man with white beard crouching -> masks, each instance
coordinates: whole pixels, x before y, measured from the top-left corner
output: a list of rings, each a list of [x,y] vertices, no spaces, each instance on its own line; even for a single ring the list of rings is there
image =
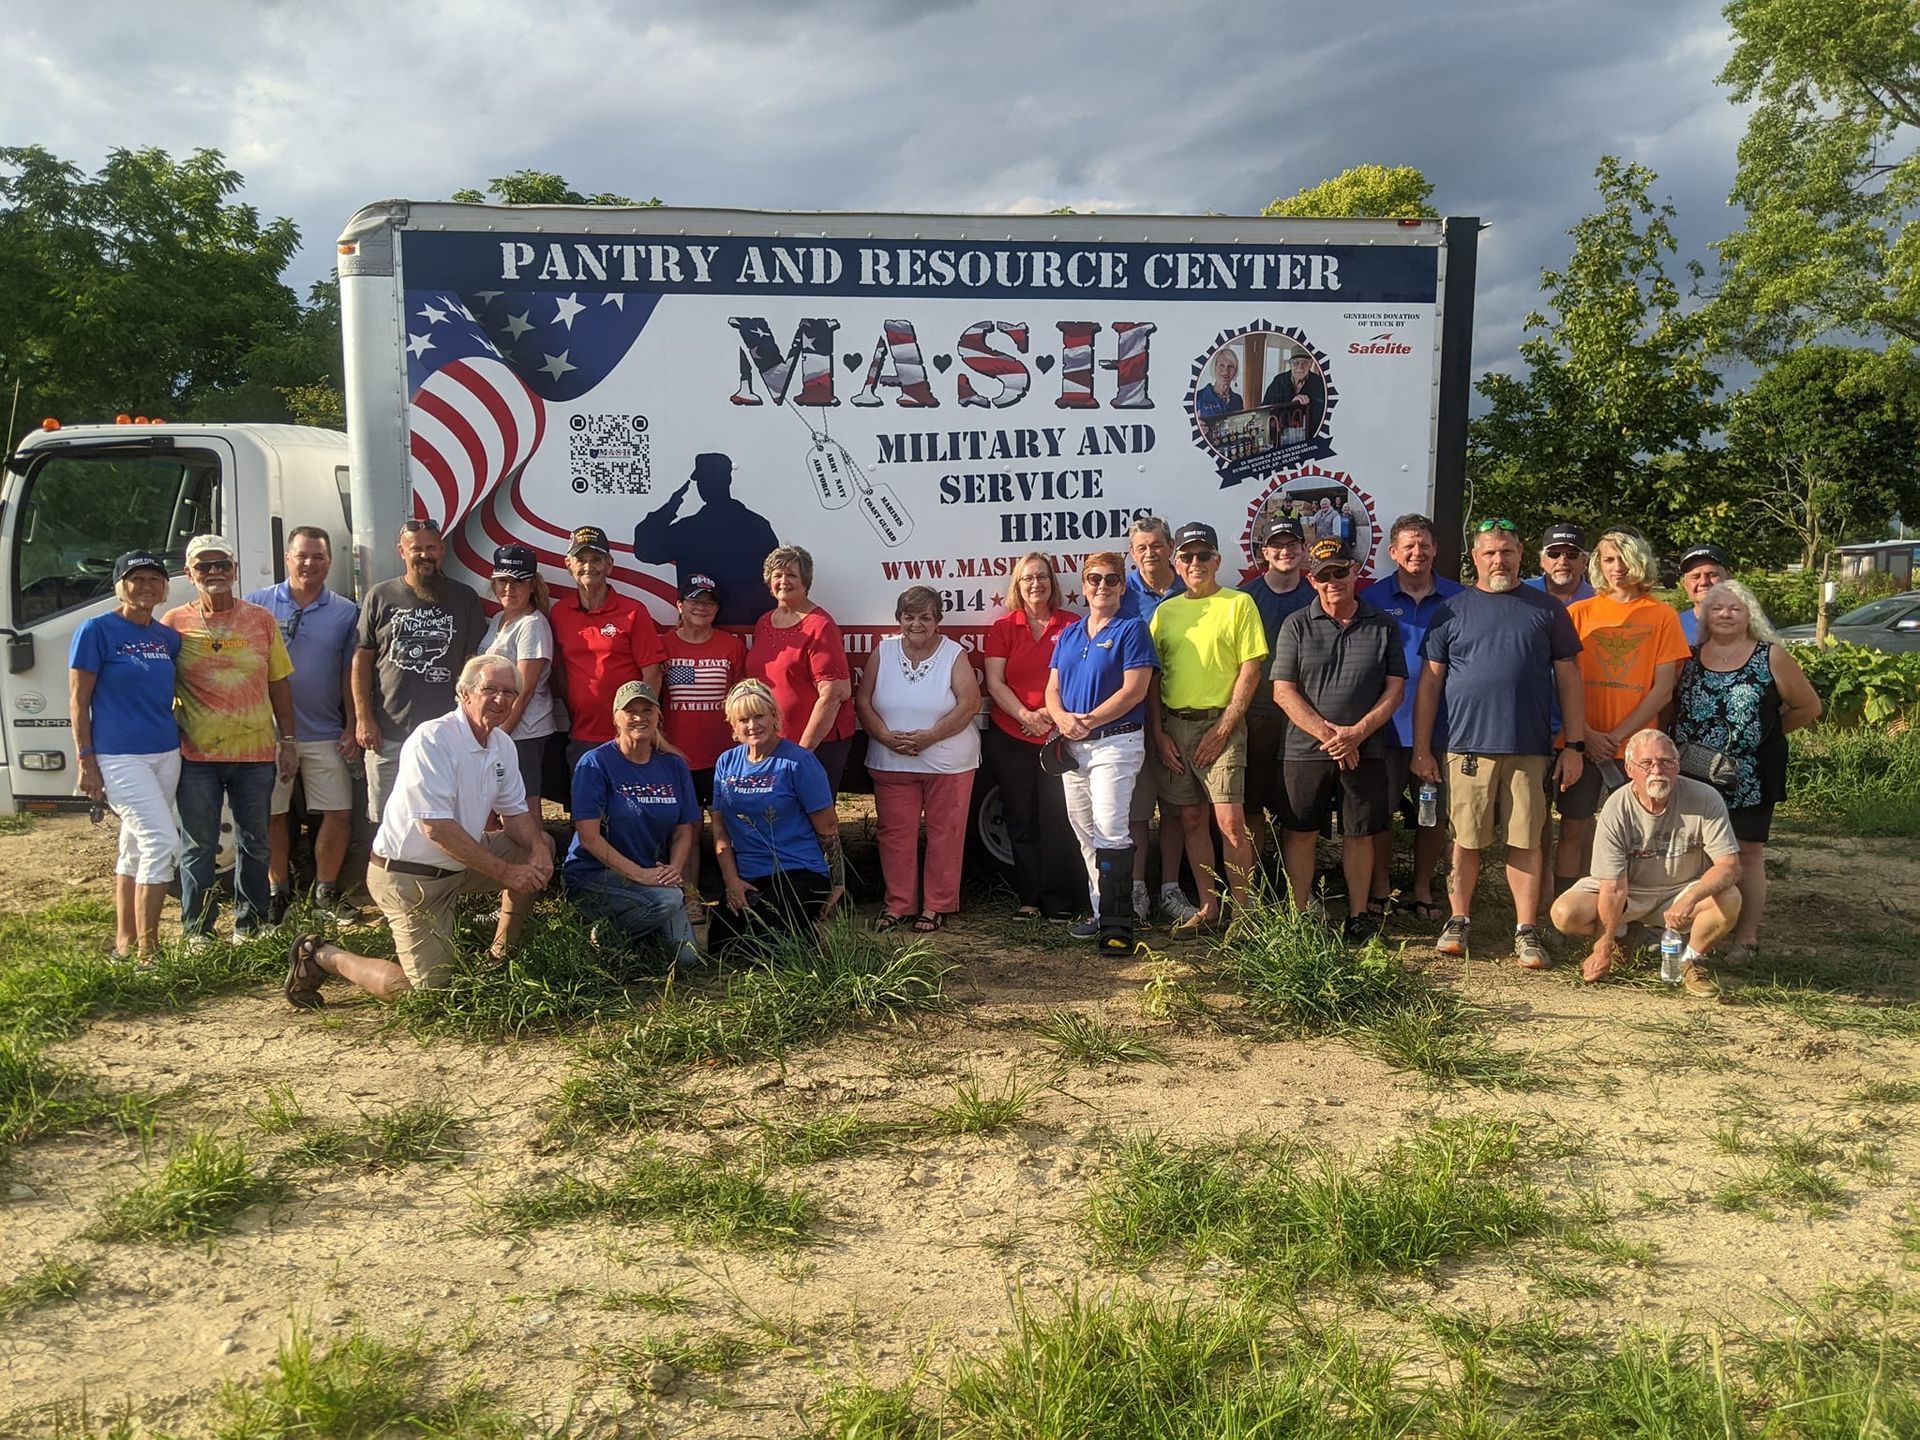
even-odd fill
[[[1719,990],[1704,962],[1707,951],[1734,930],[1741,904],[1739,845],[1733,833],[1723,798],[1709,784],[1679,775],[1679,751],[1667,735],[1647,728],[1632,736],[1623,754],[1630,783],[1607,798],[1598,817],[1590,873],[1561,895],[1552,906],[1552,921],[1565,934],[1597,935],[1582,972],[1588,982],[1607,978],[1621,950],[1615,937],[1624,923],[1658,915],[1659,923],[1686,936],[1681,982],[1691,996],[1717,998]]]

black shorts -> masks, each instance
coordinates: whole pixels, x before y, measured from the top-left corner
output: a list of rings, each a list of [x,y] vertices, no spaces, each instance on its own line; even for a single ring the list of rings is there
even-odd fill
[[[1732,830],[1736,839],[1746,844],[1765,844],[1769,840],[1772,815],[1775,807],[1773,801],[1737,808],[1729,808],[1729,818]]]
[[[1282,829],[1303,828],[1293,823],[1291,806],[1284,783],[1282,755],[1288,724],[1284,715],[1264,711],[1249,713],[1247,717],[1247,755],[1244,782],[1244,802],[1249,819],[1255,818],[1263,811],[1274,816],[1275,824]]]
[[[1393,744],[1388,750],[1386,756],[1389,811],[1399,813],[1405,827],[1410,830],[1418,828],[1417,790],[1423,782],[1411,772],[1411,749]],[[1445,751],[1436,756],[1442,766],[1442,778],[1437,784],[1437,822],[1443,827],[1447,821],[1447,788],[1445,780]]]
[[[1336,795],[1339,800],[1343,836],[1362,837],[1383,833],[1388,827],[1391,815],[1387,761],[1377,758],[1363,758],[1355,769],[1343,771],[1334,760],[1287,758],[1283,767],[1285,788],[1293,813],[1293,823],[1286,827],[1297,832],[1318,832],[1330,815]]]
[[[1588,758],[1583,765],[1580,778],[1566,790],[1558,790],[1553,766],[1549,765],[1545,787],[1562,820],[1589,820],[1594,818],[1604,797],[1604,789],[1600,772],[1594,761]]]

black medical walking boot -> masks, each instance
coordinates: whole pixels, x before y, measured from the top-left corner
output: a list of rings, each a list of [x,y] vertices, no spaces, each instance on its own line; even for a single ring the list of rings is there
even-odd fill
[[[1097,851],[1095,856],[1100,900],[1100,923],[1098,947],[1101,953],[1118,956],[1132,955],[1134,945],[1132,894],[1132,871],[1134,847],[1129,845],[1121,848]]]

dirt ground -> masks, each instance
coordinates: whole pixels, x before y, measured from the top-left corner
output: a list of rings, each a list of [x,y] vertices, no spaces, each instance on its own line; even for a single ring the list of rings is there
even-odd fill
[[[318,1015],[295,1013],[269,988],[174,1015],[98,1022],[55,1052],[114,1088],[166,1093],[161,1130],[197,1123],[244,1135],[244,1109],[284,1086],[315,1120],[345,1122],[417,1099],[447,1099],[462,1115],[463,1158],[384,1174],[351,1165],[318,1171],[287,1202],[246,1212],[232,1235],[204,1245],[102,1244],[80,1237],[105,1195],[141,1170],[141,1142],[106,1131],[24,1146],[0,1174],[0,1282],[56,1250],[95,1267],[82,1297],[0,1325],[0,1434],[49,1432],[54,1407],[84,1400],[96,1417],[128,1404],[155,1425],[191,1427],[223,1380],[261,1374],[294,1320],[327,1335],[420,1336],[442,1384],[477,1375],[534,1419],[596,1422],[621,1433],[727,1437],[807,1434],[807,1405],[829,1381],[861,1376],[883,1383],[987,1345],[1009,1325],[1009,1299],[1142,1283],[1094,1261],[1076,1220],[1113,1137],[1150,1129],[1187,1142],[1259,1131],[1358,1158],[1439,1116],[1508,1116],[1582,1141],[1581,1165],[1555,1183],[1605,1195],[1620,1239],[1658,1246],[1655,1262],[1592,1263],[1578,1295],[1510,1252],[1481,1253],[1385,1290],[1387,1299],[1504,1315],[1548,1303],[1575,1324],[1672,1326],[1777,1321],[1782,1302],[1875,1276],[1906,1289],[1920,1280],[1899,1238],[1920,1214],[1920,1106],[1849,1101],[1866,1084],[1920,1078],[1920,1042],[1807,1022],[1775,1006],[1699,1003],[1652,986],[1581,986],[1575,964],[1526,975],[1499,952],[1448,965],[1407,926],[1408,955],[1494,1017],[1494,1037],[1551,1083],[1522,1093],[1436,1085],[1339,1039],[1270,1038],[1248,1023],[1236,996],[1150,935],[1216,1017],[1151,1020],[1140,1002],[1154,959],[1113,967],[1048,930],[1026,947],[993,899],[940,936],[956,1008],[913,1025],[867,1030],[773,1064],[706,1067],[692,1078],[697,1121],[663,1132],[663,1145],[697,1153],[748,1140],[748,1114],[854,1108],[870,1120],[914,1119],[974,1075],[991,1091],[1010,1075],[1044,1084],[1019,1124],[982,1137],[908,1139],[871,1155],[777,1170],[825,1202],[822,1242],[789,1252],[682,1245],[664,1228],[589,1221],[514,1237],[488,1225],[484,1204],[511,1189],[605,1163],[543,1143],[554,1091],[577,1057],[563,1040],[423,1043],[386,1024],[380,1006],[345,998]],[[1870,953],[1888,998],[1914,999],[1920,870],[1907,843],[1794,838],[1777,847],[1769,946],[1814,960]],[[1845,1198],[1820,1219],[1790,1205],[1729,1213],[1710,1197],[1754,1162],[1714,1141],[1735,1120],[1756,1134],[1825,1134],[1860,1163],[1836,1162]],[[105,886],[112,831],[63,817],[0,836],[0,905],[16,911]],[[1030,1026],[1058,1006],[1152,1037],[1172,1061],[1060,1069]],[[682,1364],[644,1384],[621,1351],[649,1337],[679,1343],[725,1334],[748,1339],[735,1364]],[[1215,1277],[1169,1262],[1144,1282],[1204,1294]],[[610,1296],[673,1293],[677,1314],[607,1308]]]

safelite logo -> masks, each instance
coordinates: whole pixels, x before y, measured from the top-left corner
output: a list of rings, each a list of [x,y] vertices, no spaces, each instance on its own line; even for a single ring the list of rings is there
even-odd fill
[[[1348,349],[1349,355],[1383,355],[1404,356],[1413,354],[1412,347],[1397,339],[1398,331],[1387,331],[1379,334],[1366,341],[1350,342]]]

